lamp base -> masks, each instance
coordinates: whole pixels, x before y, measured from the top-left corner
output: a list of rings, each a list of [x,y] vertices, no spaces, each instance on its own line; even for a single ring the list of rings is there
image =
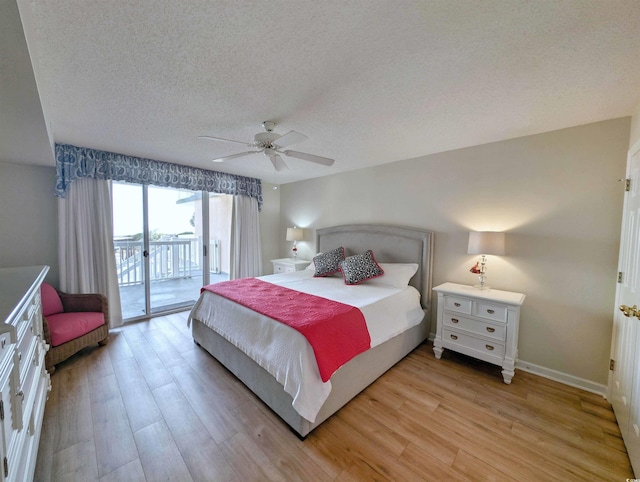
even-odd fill
[[[479,283],[474,285],[474,288],[481,290],[489,290],[491,289],[489,285],[485,283],[486,284],[484,284]]]
[[[491,288],[490,287],[487,282],[487,277],[484,273],[486,270],[484,263],[482,266],[482,273],[478,278],[478,283],[474,285],[474,288],[481,290],[488,290]]]

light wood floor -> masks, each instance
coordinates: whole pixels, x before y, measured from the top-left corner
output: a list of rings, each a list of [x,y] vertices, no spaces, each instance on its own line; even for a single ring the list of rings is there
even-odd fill
[[[623,481],[633,475],[611,407],[602,397],[518,371],[511,385],[503,384],[499,368],[446,351],[441,361],[435,360],[430,344],[422,345],[301,442],[280,420],[210,356],[194,344],[186,327],[186,312],[131,325],[112,331],[109,346],[88,350],[58,366],[47,405],[36,469],[36,481],[201,481],[302,480],[308,481],[411,480]]]

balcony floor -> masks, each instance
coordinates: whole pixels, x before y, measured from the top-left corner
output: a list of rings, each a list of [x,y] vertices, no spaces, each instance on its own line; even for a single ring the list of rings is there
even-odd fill
[[[202,275],[196,275],[189,278],[160,280],[151,282],[151,315],[182,308],[187,309],[193,305],[199,296],[202,285]],[[120,286],[121,303],[123,319],[126,320],[145,316],[145,289],[143,284],[127,286]],[[219,274],[210,274],[210,283],[228,280],[230,275],[224,273]]]

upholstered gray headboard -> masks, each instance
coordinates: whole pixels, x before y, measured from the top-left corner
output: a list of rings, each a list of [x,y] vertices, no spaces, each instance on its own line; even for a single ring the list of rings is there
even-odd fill
[[[347,225],[316,229],[316,252],[325,252],[338,247],[344,247],[346,256],[361,253],[369,249],[373,251],[376,261],[384,263],[418,263],[419,267],[417,272],[409,283],[421,293],[421,301],[423,308],[430,309],[431,305],[432,271],[433,232],[410,228],[385,225],[375,225],[364,224],[360,225]]]

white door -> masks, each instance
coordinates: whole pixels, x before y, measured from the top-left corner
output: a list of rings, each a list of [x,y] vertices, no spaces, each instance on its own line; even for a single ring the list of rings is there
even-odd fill
[[[613,406],[635,474],[640,474],[640,331],[639,327],[640,319],[628,309],[626,315],[618,307],[622,306],[631,307],[638,306],[638,317],[640,314],[640,143],[630,151],[627,167],[627,177],[630,181],[630,188],[625,197],[619,259],[619,270],[622,274],[622,282],[617,285],[611,357],[614,362],[614,369],[610,371],[609,386],[609,399]]]

